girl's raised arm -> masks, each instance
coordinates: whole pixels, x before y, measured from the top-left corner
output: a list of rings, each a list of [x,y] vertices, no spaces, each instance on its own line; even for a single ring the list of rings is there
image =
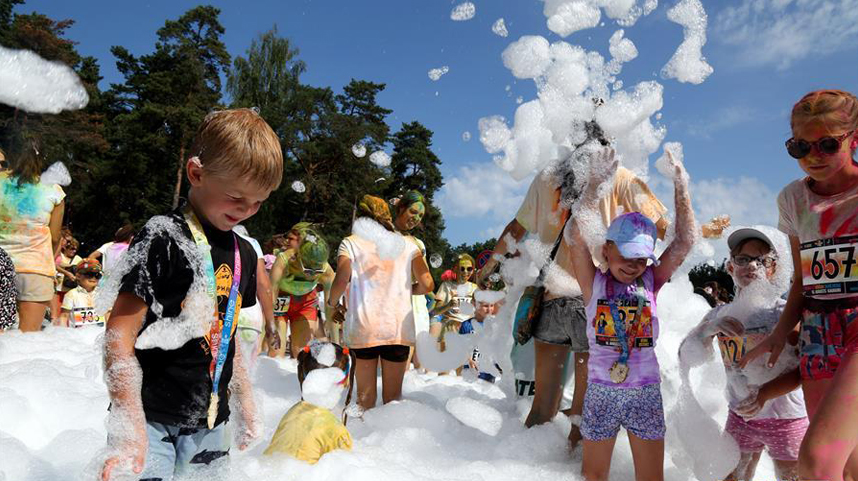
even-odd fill
[[[666,154],[670,165],[674,171],[675,205],[676,212],[675,231],[675,238],[659,258],[659,265],[654,268],[654,277],[656,289],[667,282],[683,262],[693,246],[698,232],[689,194],[688,186],[689,178],[682,162],[676,159],[670,151],[666,149]]]

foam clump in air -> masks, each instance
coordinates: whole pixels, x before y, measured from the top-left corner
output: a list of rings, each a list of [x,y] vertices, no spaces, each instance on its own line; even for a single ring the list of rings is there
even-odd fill
[[[370,161],[374,164],[380,167],[388,167],[391,163],[391,159],[390,155],[383,151],[375,151],[370,156]]]
[[[668,62],[661,71],[662,75],[667,78],[674,78],[681,82],[700,84],[715,70],[706,61],[702,53],[702,48],[706,42],[707,15],[700,0],[682,0],[668,11],[668,19],[683,26],[684,39]]]
[[[353,145],[351,149],[353,154],[354,155],[359,158],[363,158],[366,154],[367,150],[365,145],[361,143],[357,143]]]
[[[500,430],[503,424],[503,418],[500,412],[493,408],[481,402],[471,398],[465,397],[455,397],[446,402],[445,409],[458,420],[467,426],[478,430],[490,436],[496,436]]]
[[[378,254],[381,259],[390,260],[397,258],[406,247],[406,241],[404,237],[397,233],[391,232],[370,218],[362,217],[355,220],[352,229],[353,234],[371,242],[375,245]]]
[[[455,21],[466,21],[471,19],[475,16],[476,10],[475,5],[471,2],[463,2],[455,7],[451,12],[450,18]]]
[[[430,256],[429,261],[429,265],[433,268],[438,268],[442,265],[443,261],[443,260],[442,256],[436,253]]]
[[[507,37],[509,34],[508,30],[506,26],[503,18],[499,18],[499,19],[495,21],[492,27],[492,32],[501,37]]]
[[[342,395],[342,386],[339,384],[343,379],[345,375],[343,371],[335,366],[330,368],[316,369],[307,374],[302,385],[301,392],[303,399],[311,404],[328,409],[333,409],[338,403]]]
[[[438,68],[434,68],[428,71],[428,77],[433,81],[437,81],[450,70],[448,66],[443,66]]]
[[[29,112],[57,114],[65,110],[77,110],[87,106],[89,99],[88,94],[76,73],[68,66],[59,62],[45,60],[30,50],[16,50],[0,47],[0,103]]]
[[[65,165],[59,161],[54,163],[43,173],[41,175],[39,180],[42,185],[54,185],[67,186],[71,184],[72,180],[69,172]]]
[[[291,185],[292,190],[298,193],[302,193],[306,191],[306,188],[304,184],[300,181],[295,180]]]
[[[520,39],[514,42],[507,47],[502,54],[503,63],[513,74],[516,78],[535,78],[541,76],[550,63],[551,59],[549,50],[550,46],[548,41],[544,37],[538,36],[522,36]]]
[[[562,37],[566,37],[573,33],[578,31],[595,27],[598,25],[601,19],[601,12],[599,8],[594,6],[589,2],[584,0],[575,0],[568,2],[564,2],[559,5],[551,16],[548,16],[547,25],[550,30]]]
[[[469,131],[465,131],[464,133],[463,131],[462,137],[463,141],[467,142],[470,141],[471,137],[471,133]]]
[[[620,29],[615,32],[610,39],[609,44],[609,52],[613,58],[620,62],[627,62],[632,60],[638,56],[638,50],[632,41],[627,38],[624,38],[624,30]]]

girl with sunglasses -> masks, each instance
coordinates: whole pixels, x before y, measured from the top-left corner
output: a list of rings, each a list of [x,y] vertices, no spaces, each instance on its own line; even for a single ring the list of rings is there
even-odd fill
[[[822,90],[808,93],[793,107],[791,121],[793,137],[786,142],[787,151],[798,163],[807,176],[786,186],[778,197],[780,215],[779,228],[789,236],[795,272],[787,303],[776,328],[766,340],[744,356],[742,366],[765,353],[770,353],[768,364],[772,367],[784,348],[787,338],[800,321],[800,365],[801,379],[810,425],[800,448],[798,470],[800,479],[822,479],[837,481],[858,473],[858,403],[858,304],[858,269],[856,255],[858,244],[858,165],[854,159],[858,146],[858,100],[852,93],[836,90]]]
[[[462,323],[472,317],[474,312],[474,294],[478,289],[478,284],[471,282],[475,269],[476,263],[473,257],[467,254],[459,254],[454,270],[457,280],[443,282],[435,296],[436,302],[430,326],[430,334],[443,343],[443,335],[447,332],[453,332],[458,333]]]
[[[327,261],[329,252],[327,243],[316,230],[305,224],[300,229],[300,241],[297,248],[289,248],[278,254],[270,273],[274,306],[274,314],[284,322],[278,322],[281,338],[285,340],[287,323],[291,331],[291,344],[290,351],[292,358],[296,358],[301,349],[308,344],[313,337],[325,337],[323,332],[319,327],[317,308],[317,291],[323,291],[326,298],[330,291],[330,287],[335,274]],[[269,355],[274,356],[282,355],[285,348],[285,341],[280,349],[274,350],[269,348]]]

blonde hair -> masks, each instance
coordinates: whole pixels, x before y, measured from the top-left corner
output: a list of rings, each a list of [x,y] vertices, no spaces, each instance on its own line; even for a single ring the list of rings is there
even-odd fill
[[[272,129],[259,115],[255,110],[243,108],[214,112],[207,115],[197,131],[190,153],[192,157],[197,157],[207,173],[235,179],[241,178],[246,179],[260,187],[273,190],[277,189],[281,183],[283,170],[283,157],[279,139]]]
[[[791,126],[793,130],[812,121],[822,122],[829,131],[841,130],[850,131],[858,129],[858,99],[851,93],[839,90],[818,90],[807,94],[793,106],[791,118]]]

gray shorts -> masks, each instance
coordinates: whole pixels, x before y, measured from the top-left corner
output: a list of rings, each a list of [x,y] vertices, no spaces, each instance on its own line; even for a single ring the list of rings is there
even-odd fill
[[[588,352],[588,346],[586,326],[586,314],[582,295],[577,297],[565,297],[544,301],[541,315],[534,329],[533,337],[541,342],[560,345],[570,345],[573,352]]]

